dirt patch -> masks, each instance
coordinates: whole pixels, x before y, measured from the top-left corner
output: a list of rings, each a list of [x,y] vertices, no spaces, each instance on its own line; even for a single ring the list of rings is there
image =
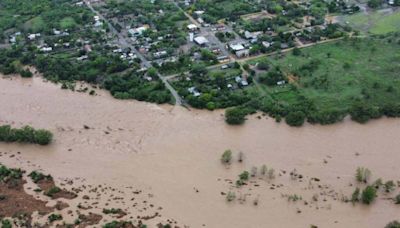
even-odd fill
[[[46,202],[38,200],[33,197],[25,192],[23,186],[25,183],[25,181],[21,179],[17,180],[13,179],[5,183],[0,183],[0,194],[1,198],[0,203],[0,217],[15,217],[21,215],[28,215],[29,218],[31,218],[32,213],[37,211],[41,214],[46,214],[51,212],[54,208],[46,207]]]
[[[80,223],[78,227],[81,228],[83,228],[91,225],[95,225],[99,223],[102,220],[103,216],[98,214],[92,213],[87,214],[89,215],[85,215],[83,214],[79,215],[79,217]]]
[[[56,186],[53,179],[51,178],[46,178],[48,179],[44,179],[37,182],[37,184],[44,193],[46,195],[52,198],[53,199],[65,198],[66,199],[73,199],[77,197],[77,196],[75,193],[67,191],[66,189],[62,189]]]

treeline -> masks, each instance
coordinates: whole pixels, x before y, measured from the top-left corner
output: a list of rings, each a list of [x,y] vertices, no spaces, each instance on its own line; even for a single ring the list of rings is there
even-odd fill
[[[261,111],[276,119],[279,123],[284,117],[286,123],[291,126],[301,126],[306,122],[313,124],[320,124],[324,125],[336,123],[343,120],[348,114],[354,122],[365,123],[372,119],[376,119],[383,116],[390,117],[400,117],[400,102],[391,102],[380,105],[372,104],[365,100],[355,100],[348,110],[330,109],[321,110],[316,108],[314,104],[308,99],[300,95],[296,104],[288,105],[277,101],[267,100],[259,100],[253,99],[245,104],[240,106],[234,107],[225,111],[226,123],[235,125],[244,123],[246,115],[253,113],[257,110]]]
[[[14,142],[29,143],[43,145],[47,145],[51,143],[53,138],[53,134],[49,131],[48,130],[40,129],[37,130],[29,126],[26,126],[19,129],[15,128],[13,128],[9,125],[2,125],[4,126],[0,126],[0,141],[5,142]]]

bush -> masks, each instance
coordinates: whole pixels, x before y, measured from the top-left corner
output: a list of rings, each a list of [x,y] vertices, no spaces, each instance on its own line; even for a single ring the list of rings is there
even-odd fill
[[[55,194],[61,191],[62,190],[58,187],[55,186],[51,188],[46,192],[44,194],[50,197],[53,197],[54,195]]]
[[[228,124],[233,125],[239,125],[244,123],[245,121],[245,117],[247,114],[245,111],[238,107],[234,107],[236,108],[231,108],[226,110],[225,113],[225,120]]]
[[[291,112],[286,116],[285,120],[288,125],[293,126],[297,126],[295,127],[302,126],[304,123],[306,115],[301,111],[293,111],[295,112]]]
[[[393,221],[389,223],[384,227],[387,228],[400,228],[400,222],[396,221]]]
[[[26,126],[20,129],[15,129],[8,125],[2,125],[4,126],[0,126],[0,141],[7,142],[15,142],[32,143],[42,145],[46,145],[50,143],[51,143],[53,136],[51,132],[43,129],[36,130],[30,126]]]
[[[376,189],[372,186],[368,186],[362,191],[361,196],[361,201],[365,204],[369,204],[373,202],[376,197]]]
[[[247,181],[249,178],[249,172],[248,171],[244,171],[239,175],[239,179],[243,181]]]
[[[366,123],[368,120],[373,119],[379,118],[382,114],[380,109],[376,107],[370,105],[364,102],[358,102],[354,104],[353,105],[349,112],[352,120],[353,120],[360,123]]]
[[[358,188],[356,188],[352,195],[351,200],[353,203],[358,202],[359,200],[360,193],[360,189]]]
[[[358,167],[356,171],[356,180],[359,182],[363,183],[367,183],[370,178],[371,174],[371,171],[367,168],[362,167]]]
[[[33,171],[27,176],[31,177],[31,178],[34,183],[38,183],[40,181],[45,179],[52,180],[52,177],[49,175],[45,175],[42,173],[37,171]]]
[[[221,161],[222,163],[229,164],[231,162],[232,158],[232,154],[231,150],[225,150],[223,154],[222,153]]]
[[[58,220],[62,220],[63,216],[62,218],[62,215],[58,214],[51,214],[49,217],[48,215],[48,219],[50,223]]]
[[[20,73],[21,77],[28,78],[32,77],[33,76],[32,72],[28,69],[26,70],[21,70]]]
[[[6,219],[2,220],[1,221],[1,228],[12,228],[12,222],[11,224],[10,220]]]
[[[395,204],[400,204],[400,194],[399,194],[395,197],[394,201],[395,199]]]

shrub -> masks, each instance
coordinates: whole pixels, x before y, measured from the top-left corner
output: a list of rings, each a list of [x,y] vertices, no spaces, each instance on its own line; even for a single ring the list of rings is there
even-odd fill
[[[376,197],[376,190],[375,188],[371,186],[368,186],[362,191],[361,196],[361,201],[365,204],[369,204],[373,202]]]
[[[295,47],[293,50],[293,52],[292,52],[294,56],[300,56],[301,54],[301,50],[299,48]]]
[[[27,176],[31,177],[32,181],[35,183],[36,183],[44,179],[48,179],[50,180],[53,178],[49,175],[45,175],[42,173],[37,171],[33,171]]]
[[[233,201],[236,197],[235,193],[230,191],[229,191],[226,196],[226,200],[229,202]]]
[[[387,181],[384,185],[385,191],[388,193],[394,190],[395,186],[394,182],[391,180],[389,181]]]
[[[21,70],[20,73],[21,77],[28,78],[32,77],[33,76],[32,72],[28,69],[26,70]]]
[[[262,168],[261,166],[260,171],[261,175],[265,176],[267,174],[268,170],[267,166],[266,165],[262,165]]]
[[[11,128],[11,126],[9,125],[2,125],[4,126],[0,126],[0,141],[7,142],[15,142],[32,143],[41,145],[45,145],[49,144],[52,140],[53,136],[51,132],[43,129],[36,130],[30,126],[26,126],[20,129]]]
[[[243,181],[245,181],[249,179],[249,172],[248,171],[244,171],[240,174],[239,175],[239,179]]]
[[[399,194],[395,197],[394,201],[395,199],[395,204],[400,204],[400,194]]]
[[[46,195],[50,197],[51,197],[55,196],[53,195],[61,191],[62,190],[58,187],[54,186],[53,187],[49,189],[49,190],[44,193]]]
[[[245,111],[238,107],[234,107],[236,108],[231,108],[226,110],[225,113],[225,120],[228,124],[233,125],[239,125],[244,123],[245,121],[245,117],[247,114]]]
[[[400,228],[400,222],[396,221],[393,221],[389,223],[384,227],[387,228]]]
[[[223,154],[222,153],[221,162],[225,164],[229,164],[231,162],[232,158],[232,154],[231,150],[225,150]]]
[[[302,126],[304,123],[306,115],[301,111],[293,111],[295,112],[291,112],[286,116],[285,120],[288,125],[293,126]]]
[[[62,218],[62,215],[58,214],[51,214],[49,217],[48,215],[48,219],[50,223],[58,220],[62,220],[63,216]]]
[[[370,178],[371,174],[371,171],[369,169],[362,167],[358,167],[356,171],[356,180],[359,182],[367,183]]]
[[[12,228],[12,222],[11,224],[10,220],[6,219],[2,220],[1,221],[1,228]]]
[[[357,187],[353,193],[351,199],[352,202],[354,203],[359,201],[360,193],[360,189]]]

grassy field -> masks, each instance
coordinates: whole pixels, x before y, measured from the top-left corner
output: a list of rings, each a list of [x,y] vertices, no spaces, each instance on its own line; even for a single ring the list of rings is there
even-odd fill
[[[367,14],[363,13],[360,13],[344,17],[344,21],[349,23],[348,24],[352,27],[365,33],[380,34],[384,34],[386,33],[400,31],[400,10],[395,11],[393,12],[389,10],[382,10]]]
[[[304,49],[301,49],[301,55],[295,57],[291,52],[282,57],[269,57],[262,60],[268,62],[271,68],[279,66],[284,75],[291,78],[289,85],[283,86],[270,86],[262,85],[261,88],[274,100],[287,105],[292,105],[297,103],[299,98],[303,97],[315,104],[318,110],[330,110],[347,111],[353,102],[358,99],[366,100],[373,105],[381,106],[388,102],[396,102],[400,100],[400,46],[399,39],[370,39],[366,39],[347,41],[339,41],[335,43],[323,44]],[[297,89],[293,89],[291,84],[296,85]]]

